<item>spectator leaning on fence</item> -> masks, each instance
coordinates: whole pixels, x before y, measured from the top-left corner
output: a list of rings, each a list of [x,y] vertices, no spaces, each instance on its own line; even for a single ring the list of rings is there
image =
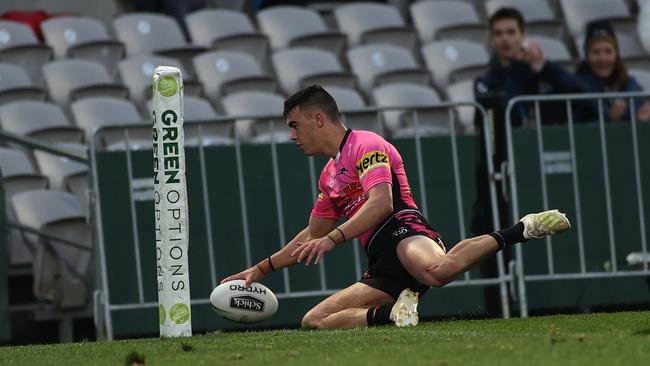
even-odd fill
[[[557,93],[574,93],[583,92],[580,84],[575,77],[561,66],[546,59],[540,45],[536,42],[527,40],[524,18],[516,8],[503,7],[496,11],[489,19],[490,42],[493,52],[487,71],[475,80],[475,93],[478,101],[482,100],[486,96],[492,96],[493,102],[500,103],[503,108],[511,98],[522,95]],[[522,104],[515,107],[512,119],[514,125],[519,125],[530,120],[533,115],[526,105]],[[567,120],[561,108],[558,116],[553,115],[553,111],[546,110],[542,117],[543,123],[556,124],[563,124]]]
[[[583,83],[588,92],[594,93],[615,92],[630,92],[643,90],[633,76],[629,75],[623,61],[620,56],[617,39],[612,27],[608,22],[598,21],[587,24],[584,47],[585,60],[580,63],[576,71],[576,75]],[[613,121],[630,121],[630,112],[629,99],[603,99],[603,113],[606,119]],[[634,101],[634,110],[638,120],[650,121],[650,101],[637,97]],[[577,119],[589,121],[598,121],[598,108],[597,101],[592,101],[589,108],[584,108],[578,111],[581,115]]]
[[[570,93],[583,92],[582,83],[572,74],[559,65],[547,60],[539,44],[533,41],[526,41],[526,31],[523,16],[516,8],[505,7],[497,10],[489,19],[490,42],[494,52],[485,73],[476,78],[474,88],[475,97],[491,114],[493,121],[493,132],[488,135],[494,138],[492,145],[495,149],[493,159],[494,165],[498,170],[502,161],[507,161],[505,123],[505,111],[509,100],[517,96],[546,93]],[[483,234],[493,231],[493,225],[488,187],[485,151],[482,124],[477,120],[477,129],[481,134],[476,175],[477,199],[474,205],[471,229],[474,234]],[[567,119],[564,102],[542,103],[541,114],[542,122],[546,124],[565,124]],[[515,107],[511,115],[513,125],[530,124],[531,117],[535,115],[529,104],[518,103]],[[498,205],[505,214],[508,210],[505,202],[500,197]],[[503,223],[511,221],[504,213],[500,221]],[[546,108],[552,104],[554,107],[559,104],[558,108]]]

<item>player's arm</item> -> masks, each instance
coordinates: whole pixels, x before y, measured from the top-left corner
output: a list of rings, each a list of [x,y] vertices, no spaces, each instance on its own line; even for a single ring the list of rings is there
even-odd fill
[[[297,258],[297,262],[304,262],[307,266],[314,258],[314,264],[317,264],[324,253],[332,249],[338,244],[353,238],[377,226],[393,212],[392,199],[392,186],[388,183],[379,183],[370,188],[366,194],[367,200],[355,215],[346,222],[337,228],[331,226],[332,230],[307,241],[296,241],[297,249],[291,254]]]
[[[311,216],[308,227],[299,232],[290,242],[277,252],[253,266],[239,273],[224,278],[221,283],[237,279],[242,279],[246,280],[245,287],[249,287],[252,282],[257,282],[267,274],[275,270],[290,266],[297,262],[297,257],[291,255],[299,245],[297,243],[311,240],[313,238],[321,237],[325,235],[335,227],[337,220],[318,218]]]
[[[297,256],[290,255],[299,247],[299,243],[303,243],[314,239],[323,237],[335,228],[337,220],[333,219],[319,218],[312,215],[310,218],[308,227],[302,230],[298,235],[279,251],[271,256],[271,261],[276,270],[282,268],[290,266],[297,263]]]

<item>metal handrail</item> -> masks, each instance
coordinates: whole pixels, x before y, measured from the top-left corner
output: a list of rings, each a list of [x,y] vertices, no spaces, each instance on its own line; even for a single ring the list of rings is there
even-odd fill
[[[0,129],[0,139],[10,141],[28,147],[32,149],[39,150],[57,155],[59,155],[78,162],[88,164],[88,159],[86,156],[77,154],[66,150],[64,148],[56,147],[42,141],[8,132]]]

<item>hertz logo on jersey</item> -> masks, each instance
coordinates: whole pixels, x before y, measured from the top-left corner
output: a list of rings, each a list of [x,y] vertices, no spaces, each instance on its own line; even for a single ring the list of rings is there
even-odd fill
[[[363,178],[368,172],[378,167],[383,166],[390,168],[390,165],[388,156],[386,153],[379,151],[372,151],[363,155],[356,163],[356,168],[357,174],[359,178]]]

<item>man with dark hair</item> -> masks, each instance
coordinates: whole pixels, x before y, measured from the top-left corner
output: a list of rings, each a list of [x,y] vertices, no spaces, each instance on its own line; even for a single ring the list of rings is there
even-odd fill
[[[317,264],[325,253],[345,242],[357,237],[369,258],[368,269],[359,281],[322,301],[305,315],[302,321],[303,326],[319,328],[346,328],[394,323],[400,327],[418,324],[417,306],[419,298],[430,286],[442,287],[475,264],[508,245],[565,231],[571,226],[565,215],[556,210],[527,215],[513,227],[459,242],[448,253],[441,237],[420,213],[412,195],[402,159],[396,148],[374,132],[348,130],[338,117],[338,109],[332,97],[321,86],[312,86],[291,96],[285,103],[285,114],[293,142],[307,155],[324,155],[330,157],[322,171],[318,184],[320,193],[309,218],[309,224],[279,251],[242,272],[225,278],[222,282],[244,278],[247,287],[272,271],[301,262]],[[348,220],[337,226],[343,217]]]
[[[504,7],[497,10],[489,19],[490,43],[493,53],[485,73],[476,78],[474,85],[475,99],[491,113],[493,133],[488,134],[493,140],[491,145],[495,148],[492,158],[495,169],[499,169],[503,162],[507,160],[505,120],[506,107],[510,99],[520,95],[527,95],[557,93],[582,93],[584,89],[576,78],[561,66],[546,59],[542,50],[538,43],[528,40],[523,16],[516,8]],[[474,203],[471,226],[472,232],[476,235],[487,234],[496,228],[492,215],[484,135],[482,122],[477,118],[476,127],[479,132],[478,156],[476,170],[476,199]],[[567,119],[564,103],[557,108],[550,108],[552,103],[545,103],[541,113],[542,124],[565,124]],[[533,124],[535,114],[530,105],[518,103],[512,111],[511,120],[514,126]],[[508,206],[499,186],[497,190],[497,204],[501,223],[510,222]],[[499,298],[497,290],[493,288],[486,288],[486,301],[489,312],[497,311]],[[480,268],[484,276],[493,277],[497,275],[497,261],[489,260]],[[507,260],[509,256],[506,250],[505,255]]]

